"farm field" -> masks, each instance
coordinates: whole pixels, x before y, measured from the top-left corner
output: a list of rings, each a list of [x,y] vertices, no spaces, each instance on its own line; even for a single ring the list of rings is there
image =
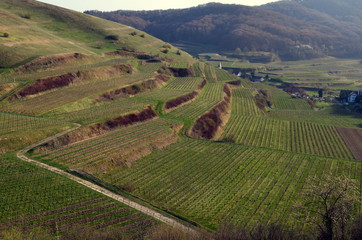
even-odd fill
[[[59,166],[63,166],[67,168],[80,169],[92,174],[100,172],[105,172],[126,166],[131,166],[137,159],[149,154],[159,148],[169,145],[177,140],[176,133],[170,128],[178,122],[168,120],[158,119],[139,124],[123,129],[116,130],[104,135],[67,146],[62,147],[54,151],[48,150],[44,153],[33,154],[32,157],[46,162],[55,163]]]
[[[351,212],[356,217],[362,210],[361,188],[362,178],[361,141],[362,117],[337,104],[324,102],[320,108],[312,108],[310,101],[295,98],[267,81],[262,83],[240,78],[232,74],[240,68],[252,70],[258,75],[267,75],[280,78],[282,83],[293,83],[311,92],[321,87],[336,91],[343,87],[360,88],[360,61],[330,58],[307,61],[259,63],[251,63],[246,60],[231,59],[215,54],[201,56],[203,62],[171,45],[133,28],[35,1],[0,0],[0,13],[7,17],[0,19],[0,30],[8,31],[9,37],[0,37],[0,70],[0,234],[15,227],[24,231],[31,231],[40,227],[51,233],[53,238],[60,237],[74,225],[104,231],[119,229],[130,239],[149,240],[148,235],[164,223],[175,226],[161,217],[167,218],[185,229],[201,229],[205,232],[217,230],[224,222],[252,229],[258,224],[279,223],[289,228],[297,226],[306,231],[310,226],[303,220],[314,218],[313,210],[321,206],[314,203],[305,211],[300,212],[295,206],[303,202],[311,178],[317,177],[322,181],[329,178],[347,177],[358,188],[349,193],[355,198]],[[140,204],[141,209],[117,198],[107,197],[106,190]],[[276,57],[274,55],[250,53],[248,59]],[[159,221],[153,215],[143,211],[142,206],[160,214]],[[101,189],[93,188],[81,181],[93,182]],[[216,67],[220,62],[229,72]]]
[[[201,93],[196,100],[180,108],[174,110],[166,115],[175,118],[180,118],[185,119],[191,121],[195,120],[203,114],[210,110],[214,106],[221,102],[223,97],[223,84],[219,83],[207,83]]]
[[[72,181],[58,175],[20,161],[15,156],[12,152],[4,154],[0,154],[0,183],[1,195],[0,208],[1,212],[0,219],[0,232],[10,227],[17,227],[29,231],[39,228],[49,232],[55,236],[70,230],[75,225],[80,225],[87,226],[102,230],[109,228],[121,228],[128,236],[136,238],[146,234],[154,226],[160,224],[153,219],[130,208],[125,205],[121,204]]]
[[[14,151],[18,149],[45,138],[63,130],[70,128],[72,125],[71,123],[52,119],[48,119],[23,115],[0,112],[0,154],[5,153],[9,151]]]
[[[178,143],[170,146],[160,153],[156,153],[138,161],[131,169],[117,170],[98,176],[113,184],[123,184],[131,181],[136,187],[134,194],[175,212],[212,228],[216,228],[218,222],[228,220],[236,224],[251,225],[259,221],[267,222],[272,221],[293,222],[293,203],[300,199],[302,188],[307,178],[314,175],[321,176],[331,174],[345,174],[353,179],[360,180],[361,163],[353,161],[319,157],[307,155],[268,150],[259,148],[247,147],[229,143],[219,143],[186,139]]]
[[[341,128],[337,128],[337,129],[341,136],[343,138],[347,145],[351,150],[351,151],[356,159],[360,161],[362,161],[362,150],[360,146],[360,144],[362,140],[362,130],[358,129],[351,129]]]
[[[294,122],[283,120],[272,119],[265,116],[263,111],[258,108],[253,97],[253,90],[242,88],[233,91],[232,110],[231,117],[228,123],[224,129],[224,134],[221,139],[229,135],[234,137],[236,143],[252,146],[259,146],[279,150],[331,157],[346,159],[353,159],[353,156],[338,133],[337,129],[333,127],[299,121]],[[286,102],[285,95],[278,98]]]
[[[208,53],[203,54],[199,54],[200,58],[212,66],[217,67],[220,62],[225,69],[253,69],[262,76],[269,74],[270,77],[279,79],[284,82],[292,84],[296,86],[305,88],[315,92],[320,88],[327,89],[335,94],[342,89],[358,90],[362,88],[362,83],[361,78],[362,74],[360,61],[357,59],[339,59],[331,57],[301,61],[275,61],[267,63],[255,63],[245,60],[227,57],[223,55]]]

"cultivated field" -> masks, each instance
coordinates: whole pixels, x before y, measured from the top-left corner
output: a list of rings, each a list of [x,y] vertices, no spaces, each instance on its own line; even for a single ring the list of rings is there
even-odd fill
[[[0,232],[15,226],[26,231],[41,227],[50,231],[54,237],[61,235],[74,225],[87,226],[103,230],[120,229],[132,239],[141,239],[160,224],[157,220],[103,195],[71,180],[70,173],[84,178],[157,211],[182,223],[188,222],[208,230],[215,230],[224,222],[253,228],[256,224],[277,222],[290,227],[308,228],[304,220],[313,217],[313,209],[320,207],[314,203],[309,210],[301,212],[294,206],[305,201],[303,197],[310,178],[317,176],[322,179],[344,176],[359,184],[359,190],[350,193],[357,198],[354,204],[354,215],[361,213],[361,140],[362,116],[333,103],[327,104],[315,111],[306,99],[298,99],[271,85],[294,83],[312,92],[321,87],[334,91],[346,86],[356,89],[361,88],[359,62],[355,60],[321,59],[310,61],[257,64],[216,55],[202,57],[206,62],[196,60],[186,53],[138,30],[34,1],[0,0],[0,13],[7,17],[0,19],[0,29],[9,32],[9,37],[0,37],[0,55],[5,56],[0,63],[0,209]],[[256,83],[236,76],[222,69],[214,68],[221,62],[224,67],[235,71],[241,68],[252,70],[259,76],[267,74],[281,80]],[[207,140],[199,140],[192,130],[196,126],[203,133],[218,132]],[[17,152],[37,161],[38,167],[17,158]],[[62,170],[68,174],[55,174],[39,167],[44,165],[51,169]],[[76,127],[76,130],[59,135],[62,131]],[[39,146],[32,145],[51,136]],[[30,145],[29,151],[21,150]],[[303,220],[295,216],[301,214]]]

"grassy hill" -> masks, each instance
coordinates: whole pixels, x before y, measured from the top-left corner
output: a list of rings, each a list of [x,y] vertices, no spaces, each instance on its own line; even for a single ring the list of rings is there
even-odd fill
[[[133,28],[87,15],[31,0],[0,0],[0,12],[5,17],[0,19],[0,29],[8,34],[0,38],[1,63],[0,82],[0,194],[0,237],[22,233],[32,234],[36,232],[49,233],[51,238],[73,238],[68,232],[87,235],[81,229],[91,233],[124,235],[125,239],[157,239],[164,226],[152,216],[146,215],[75,182],[62,175],[51,172],[17,158],[19,151],[48,137],[46,141],[31,148],[25,155],[42,163],[90,181],[186,225],[211,233],[224,222],[251,230],[259,224],[277,223],[288,228],[298,225],[298,231],[315,235],[319,231],[305,219],[318,218],[314,211],[321,203],[313,200],[302,212],[294,206],[308,203],[307,195],[309,187],[319,187],[311,179],[317,177],[320,181],[335,180],[344,177],[351,184],[347,194],[355,200],[347,212],[356,217],[361,209],[361,154],[359,146],[362,123],[360,118],[346,112],[316,111],[303,99],[295,99],[285,92],[264,83],[254,83],[195,59],[188,54],[169,44]],[[285,74],[291,74],[298,70],[304,73],[309,65],[305,62],[302,66],[286,63]],[[351,131],[355,140],[351,141],[346,137]],[[71,129],[63,135],[53,135]],[[287,72],[289,64],[293,71]]]
[[[7,37],[0,37],[0,50],[2,55],[0,67],[9,67],[26,62],[40,56],[63,53],[72,53],[77,52],[99,56],[104,52],[108,52],[123,48],[136,49],[139,51],[146,51],[152,54],[159,53],[159,50],[165,43],[149,35],[139,31],[136,37],[128,35],[136,30],[135,29],[122,25],[96,18],[77,12],[50,5],[35,1],[8,1],[4,0],[0,2],[1,13],[2,17],[0,21],[1,26],[0,31],[10,35]],[[107,41],[106,37],[111,35],[117,35],[116,39]],[[172,57],[177,58],[175,53]],[[143,38],[139,36],[145,34]]]

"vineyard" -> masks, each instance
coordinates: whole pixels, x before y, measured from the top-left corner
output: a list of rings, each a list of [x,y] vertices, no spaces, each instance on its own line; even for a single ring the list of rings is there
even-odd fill
[[[131,98],[124,98],[126,99],[121,99],[97,106],[90,107],[76,111],[63,111],[59,112],[55,110],[51,112],[44,114],[44,116],[59,119],[86,124],[91,124],[96,122],[100,122],[117,117],[118,116],[126,114],[130,112],[134,112],[145,108],[146,106],[150,104],[150,101]]]
[[[245,145],[262,147],[274,149],[301,153],[346,159],[353,159],[353,157],[346,145],[337,132],[336,128],[322,125],[306,123],[285,121],[260,117],[244,116],[232,116],[224,132],[225,135],[232,134],[235,136],[235,142]]]
[[[166,89],[172,89],[189,90],[197,90],[197,89],[199,85],[202,81],[202,78],[196,77],[186,77],[184,78],[177,78],[170,82],[165,88]]]
[[[210,110],[222,100],[223,96],[223,85],[218,83],[207,83],[203,89],[199,97],[193,102],[175,110],[170,112],[168,115],[172,117],[186,119],[190,120],[194,120],[199,117],[203,114]]]
[[[355,216],[361,212],[361,158],[362,126],[361,115],[347,110],[343,104],[319,103],[321,107],[313,108],[310,100],[293,97],[272,84],[283,84],[266,77],[264,82],[254,82],[253,74],[274,76],[298,84],[299,72],[304,86],[326,86],[328,66],[314,61],[270,63],[270,66],[255,64],[239,59],[229,60],[220,54],[200,55],[203,62],[178,49],[139,30],[36,1],[0,1],[1,12],[0,27],[9,32],[10,36],[0,38],[0,239],[4,231],[15,228],[27,232],[40,227],[58,239],[74,226],[87,227],[105,232],[116,228],[131,239],[145,240],[162,222],[186,230],[208,232],[218,229],[221,223],[229,223],[253,229],[259,223],[280,223],[288,228],[296,226],[309,231],[305,220],[314,217],[312,210],[321,207],[315,202],[304,212],[295,207],[297,203],[303,203],[307,187],[313,177],[322,179],[346,177],[359,185],[358,190],[349,193],[355,200],[351,213]],[[325,59],[342,70],[346,68],[347,60]],[[357,80],[358,72],[351,71],[345,75]],[[358,67],[358,60],[349,60],[354,68]],[[215,67],[220,61],[228,71]],[[246,73],[245,79],[231,73]],[[28,13],[33,17],[25,18],[19,13]],[[308,66],[315,70],[308,73]]]
[[[27,231],[40,227],[53,234],[61,234],[70,229],[75,225],[87,225],[96,229],[119,228],[131,236],[134,234],[141,234],[145,235],[149,229],[158,224],[158,222],[124,205],[114,201],[69,180],[47,171],[21,162],[10,153],[0,155],[0,176],[2,180],[0,182],[1,195],[0,208],[0,231],[12,227],[19,227]]]
[[[290,95],[282,90],[275,87],[270,86],[266,84],[256,84],[257,87],[262,89],[266,89],[270,91],[271,93],[273,105],[274,108],[282,110],[312,110],[310,105],[304,99],[292,98],[291,99]]]
[[[254,95],[258,92],[254,89],[246,88],[240,88],[242,89],[233,90],[232,94],[233,96],[232,111],[232,115],[235,116],[240,115],[261,116],[266,114],[261,110],[261,109],[257,107],[256,102],[254,98]]]
[[[159,119],[139,124],[123,129],[115,130],[108,134],[104,135],[57,149],[54,151],[50,150],[46,150],[46,154],[42,153],[32,155],[32,157],[41,159],[47,162],[53,163],[74,169],[82,169],[93,174],[99,174],[99,172],[107,172],[115,170],[131,164],[136,160],[159,148],[161,148],[178,140],[174,131],[170,127],[178,122]]]
[[[218,222],[228,219],[237,224],[252,225],[259,221],[274,221],[293,222],[293,203],[300,198],[303,185],[308,176],[321,176],[331,174],[344,174],[359,181],[360,179],[361,164],[357,162],[290,153],[240,146],[233,144],[223,144],[204,141],[185,140],[179,143],[172,145],[160,153],[156,153],[137,162],[134,167],[105,175],[101,177],[112,184],[122,184],[130,181],[137,187],[135,193],[145,199],[149,200],[155,204],[166,207],[179,214],[215,228]]]
[[[35,117],[0,112],[0,154],[9,151],[13,151],[21,147],[31,144],[35,140],[40,140],[48,136],[53,135],[58,132],[64,129],[69,128],[72,124],[65,122],[57,120],[47,119]]]

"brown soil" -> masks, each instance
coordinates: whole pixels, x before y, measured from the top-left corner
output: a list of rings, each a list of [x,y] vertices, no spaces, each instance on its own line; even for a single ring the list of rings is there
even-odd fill
[[[169,80],[171,78],[163,75],[159,75],[155,77],[155,79],[145,81],[140,84],[137,84],[125,87],[112,91],[103,94],[97,98],[98,101],[102,101],[113,100],[123,97],[133,96],[139,94],[139,93],[149,91],[154,89],[158,87]]]
[[[191,69],[185,68],[169,68],[169,69],[171,72],[173,76],[178,77],[193,77],[194,75]]]
[[[215,138],[220,128],[224,123],[224,117],[228,115],[228,113],[231,101],[231,92],[228,86],[225,83],[224,88],[225,97],[223,101],[216,106],[209,112],[199,118],[189,132],[189,134],[191,137],[203,139],[211,139]]]
[[[198,92],[194,91],[194,92],[184,95],[174,99],[170,100],[167,103],[166,101],[165,108],[166,110],[174,108],[189,101],[190,101],[195,98],[198,94]]]
[[[112,130],[116,128],[131,125],[140,122],[142,122],[155,118],[157,115],[154,111],[151,106],[148,106],[147,108],[142,111],[138,113],[134,113],[123,116],[113,119],[110,120],[100,124],[97,124],[96,127],[97,128],[105,130]]]
[[[257,107],[261,109],[262,111],[266,111],[267,109],[272,107],[271,96],[271,95],[270,91],[266,90],[259,90],[259,91],[254,97]]]
[[[19,67],[19,69],[26,70],[36,70],[40,68],[49,67],[63,63],[69,62],[75,60],[82,59],[86,56],[80,53],[73,53],[75,54],[61,55],[57,55],[42,57],[36,59],[26,64]]]
[[[122,73],[125,73],[132,74],[134,70],[132,66],[128,64],[122,64],[124,65],[119,65],[113,66],[114,68]]]
[[[77,79],[79,78],[79,73],[69,73],[60,76],[43,79],[38,80],[24,88],[9,98],[9,100],[14,100],[25,97],[31,95],[37,94],[41,92],[42,92],[56,88],[59,88],[67,86],[71,84]]]
[[[359,129],[338,128],[337,129],[340,135],[345,142],[347,146],[352,153],[356,160],[362,161],[362,130],[360,129]]]
[[[165,109],[168,110],[178,107],[196,98],[201,90],[203,89],[207,82],[206,80],[203,80],[201,84],[197,87],[199,91],[196,91],[193,92],[179,97],[168,101],[165,105]]]

